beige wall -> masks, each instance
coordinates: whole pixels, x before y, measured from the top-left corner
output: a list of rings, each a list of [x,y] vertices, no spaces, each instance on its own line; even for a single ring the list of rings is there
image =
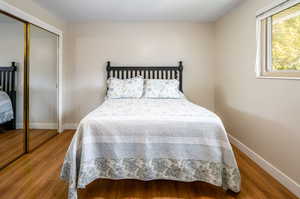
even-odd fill
[[[106,90],[106,69],[106,61],[111,60],[113,64],[144,65],[177,65],[179,60],[183,60],[184,64],[184,89],[185,93],[192,101],[210,109],[214,111],[214,76],[213,72],[214,62],[214,28],[213,24],[182,23],[172,23],[168,22],[162,23],[153,22],[137,23],[123,22],[125,23],[108,22],[106,23],[74,24],[70,28],[72,44],[69,49],[73,52],[72,61],[73,71],[72,71],[74,79],[72,83],[72,95],[68,102],[76,104],[72,104],[73,109],[68,118],[71,122],[77,122],[81,119],[89,112],[101,104],[104,98]]]
[[[300,183],[300,121],[300,81],[294,80],[282,80],[260,79],[255,79],[255,52],[256,45],[255,30],[255,20],[256,10],[264,7],[273,1],[270,0],[247,0],[238,7],[217,22],[216,27],[217,60],[216,75],[216,110],[222,117],[229,133],[235,137],[282,171],[297,182]]]

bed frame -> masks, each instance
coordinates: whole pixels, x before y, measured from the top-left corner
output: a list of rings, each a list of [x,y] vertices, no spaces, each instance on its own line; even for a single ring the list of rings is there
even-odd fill
[[[3,124],[1,125],[4,127],[8,130],[11,130],[16,129],[16,96],[15,79],[17,68],[16,63],[12,61],[12,65],[7,67],[0,67],[0,86],[2,91],[6,92],[9,96],[11,100],[14,114],[14,119]]]
[[[182,61],[179,61],[179,65],[177,66],[112,66],[110,61],[108,61],[106,71],[107,69],[107,79],[111,77],[113,77],[123,79],[131,78],[137,76],[137,75],[142,76],[146,79],[177,79],[179,82],[179,90],[183,93],[182,80],[183,65]]]

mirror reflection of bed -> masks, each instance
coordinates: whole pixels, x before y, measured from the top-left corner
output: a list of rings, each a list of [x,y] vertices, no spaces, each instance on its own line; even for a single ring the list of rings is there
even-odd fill
[[[21,102],[17,97],[19,93],[16,89],[16,79],[17,67],[15,62],[12,62],[11,66],[5,66],[0,67],[0,167],[12,161],[16,158],[24,153],[25,147],[24,142],[25,136],[23,126],[24,125],[16,126],[17,122],[22,116],[17,117],[18,110],[17,101],[19,105]]]

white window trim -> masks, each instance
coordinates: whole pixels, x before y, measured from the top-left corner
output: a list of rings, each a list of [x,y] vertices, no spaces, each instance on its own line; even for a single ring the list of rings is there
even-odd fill
[[[272,31],[272,19],[273,18],[269,17],[267,19],[267,47],[266,45],[267,49],[267,60],[266,67],[270,72],[272,69],[272,56],[273,58],[272,51],[272,36],[273,38]]]
[[[287,16],[283,17],[282,16],[279,20],[277,19],[278,20],[273,20],[272,22],[273,24],[277,24],[283,21],[288,20],[292,18],[297,17],[300,15],[300,11],[296,12]]]
[[[63,130],[62,119],[62,112],[63,108],[62,106],[63,102],[62,93],[63,88],[62,87],[62,77],[63,57],[63,32],[59,29],[49,24],[44,22],[36,17],[33,16],[1,0],[0,1],[0,10],[1,10],[16,17],[42,28],[58,35],[58,44],[59,42],[58,49],[58,92],[57,100],[58,104],[58,131],[60,134]]]
[[[256,74],[256,78],[267,79],[279,79],[296,80],[300,80],[300,77],[296,77],[274,76],[267,76],[262,73],[265,71],[263,71],[261,63],[261,58],[262,60],[261,53],[261,44],[262,40],[261,35],[261,30],[262,20],[271,16],[283,10],[293,6],[299,3],[300,3],[300,0],[280,0],[271,4],[264,8],[257,11],[256,14],[256,43],[257,47],[256,54],[256,65],[255,70]],[[267,66],[268,67],[269,67],[270,59],[272,59],[272,56],[268,55]],[[291,73],[295,73],[290,71],[289,71]],[[280,72],[284,72],[286,71],[282,71]],[[271,42],[266,42],[269,43]]]

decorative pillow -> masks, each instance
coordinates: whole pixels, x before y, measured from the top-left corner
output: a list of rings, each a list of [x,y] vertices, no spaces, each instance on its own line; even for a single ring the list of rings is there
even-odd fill
[[[147,79],[149,80],[145,80],[145,92],[144,97],[147,98],[182,98],[182,95],[180,91],[179,90],[179,81],[174,79],[175,80],[170,80],[152,79]]]
[[[110,78],[107,83],[108,83],[108,90],[107,97],[110,98],[138,98],[142,97],[143,91],[143,86],[144,82],[143,77],[138,76],[130,79],[124,79]]]

